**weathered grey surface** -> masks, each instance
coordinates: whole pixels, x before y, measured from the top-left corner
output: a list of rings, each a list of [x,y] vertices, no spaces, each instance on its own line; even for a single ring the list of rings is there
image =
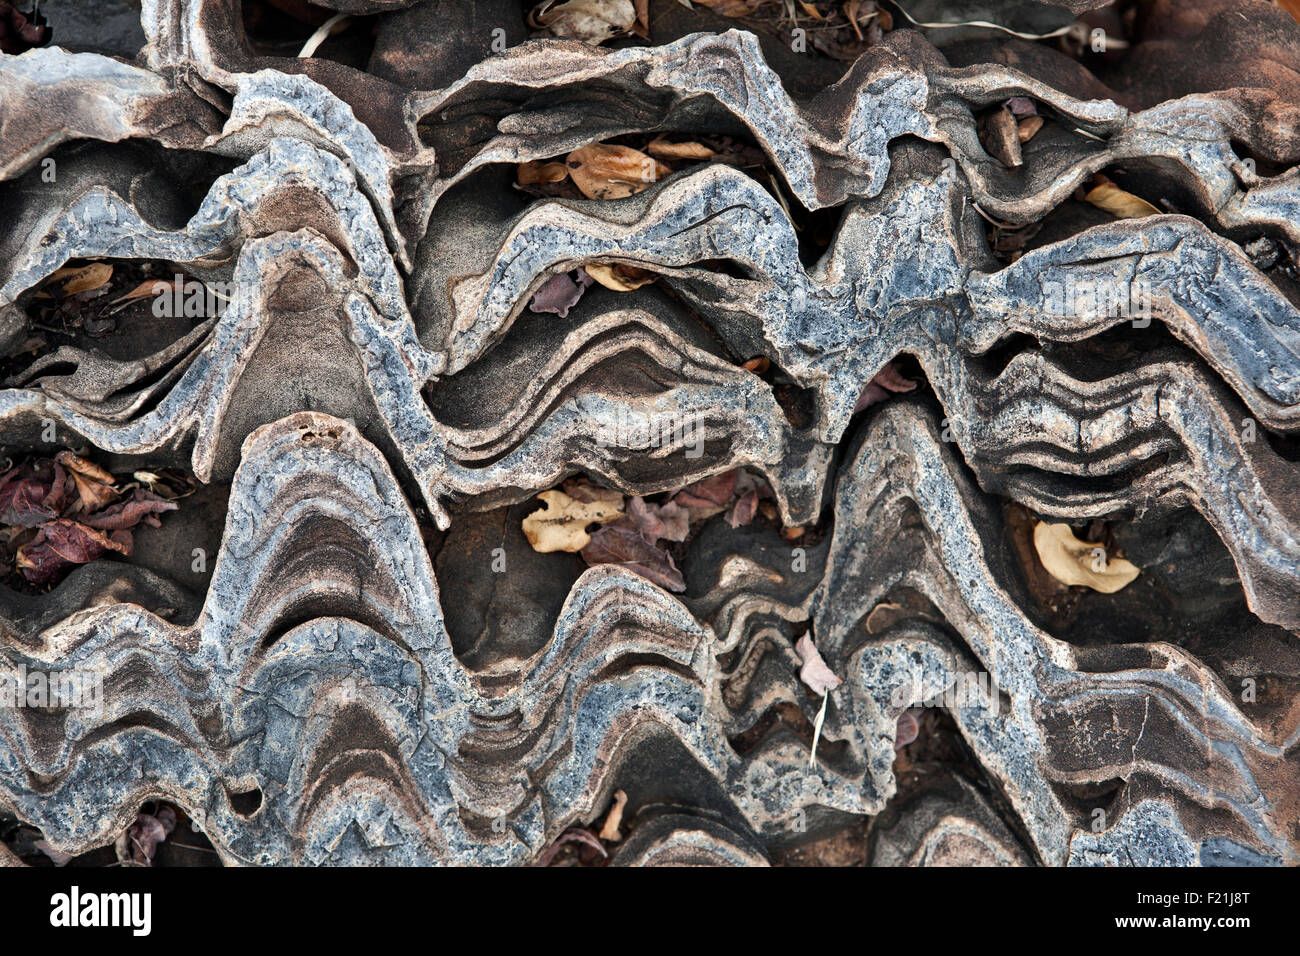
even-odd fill
[[[879,814],[870,860],[879,865],[1296,863],[1300,486],[1287,437],[1300,429],[1300,312],[1278,273],[1244,248],[1262,236],[1290,251],[1300,242],[1297,108],[1287,89],[1223,89],[1129,110],[1098,85],[1082,96],[1055,60],[956,66],[912,31],[894,31],[816,98],[793,98],[743,30],[609,52],[566,41],[523,42],[434,91],[404,85],[421,72],[395,60],[385,79],[324,60],[257,57],[245,47],[231,0],[144,0],[144,65],[50,49],[0,59],[0,339],[9,351],[26,337],[31,293],[70,260],[161,261],[235,289],[225,312],[130,360],[67,346],[38,359],[0,391],[0,440],[26,452],[51,418],[62,443],[138,460],[187,461],[203,482],[233,481],[210,581],[143,565],[92,563],[47,593],[0,599],[0,670],[82,668],[104,676],[103,712],[0,710],[0,805],[71,853],[110,843],[150,797],[181,803],[229,863],[528,863],[572,825],[592,822],[642,766],[673,792],[637,795],[646,812],[612,862],[762,865],[772,848]],[[1201,515],[1225,552],[1202,606],[1251,621],[1231,628],[1125,604],[1146,641],[1076,624],[1068,641],[1054,631],[1017,564],[1002,506],[1009,499],[1043,518],[1114,520],[1136,549],[1144,532]],[[686,547],[687,593],[677,598],[626,569],[519,560],[518,506],[577,472],[645,496],[739,467],[767,478],[783,525],[827,526],[805,549],[769,530],[706,525]],[[791,216],[760,182],[723,164],[686,170],[624,201],[521,200],[507,191],[510,167],[625,133],[719,131],[751,136],[807,209],[839,208],[839,228],[824,255],[805,265]],[[1058,209],[1092,173],[1120,162],[1156,170],[1179,190],[1180,212],[1077,229],[1002,266],[989,251],[985,217],[1026,225]],[[973,766],[902,794],[894,752],[901,713],[935,703],[974,672],[996,682],[994,700],[946,704]],[[1054,308],[1050,289],[1100,280],[1147,287],[1162,341],[1102,362],[1075,348],[1125,334],[1128,316]],[[656,286],[623,295],[592,289],[566,319],[527,312],[529,298],[555,273],[612,261],[657,272]],[[1032,97],[1051,118],[1014,172],[983,151],[977,116],[1010,96]],[[704,452],[596,440],[630,418],[698,417]],[[864,384],[901,353],[915,358],[934,394],[855,413]],[[844,685],[831,693],[815,761],[808,731],[822,701],[799,682],[794,637],[807,632]],[[531,586],[505,589],[519,613],[487,613],[480,595],[495,542]],[[739,364],[765,356],[812,401],[811,422],[793,424],[770,383]],[[334,0],[333,10],[426,14],[417,2]],[[1276,689],[1266,707],[1245,707],[1235,682],[1258,677]],[[58,182],[41,181],[41,159],[58,155]],[[483,629],[458,647],[451,619]]]

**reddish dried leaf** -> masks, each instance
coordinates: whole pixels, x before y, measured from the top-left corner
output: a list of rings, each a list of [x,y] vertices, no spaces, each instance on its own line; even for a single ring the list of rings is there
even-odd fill
[[[126,842],[130,861],[142,866],[151,866],[159,846],[175,828],[176,818],[174,810],[166,805],[162,805],[155,814],[140,813],[127,831]]]
[[[890,362],[885,365],[862,390],[854,408],[854,414],[885,399],[892,393],[911,391],[916,388],[918,382],[906,378],[899,373],[894,363]]]
[[[591,284],[591,278],[581,269],[573,273],[560,273],[553,276],[542,285],[530,300],[528,307],[534,313],[549,313],[566,317],[570,309],[581,299],[586,287]]]
[[[574,827],[561,834],[556,840],[537,860],[533,865],[537,867],[548,867],[565,843],[578,842],[598,852],[602,858],[607,858],[608,854],[601,843],[595,836],[585,829]]]
[[[590,535],[590,541],[580,554],[589,565],[614,564],[622,566],[670,591],[680,592],[685,590],[685,581],[669,554],[635,528],[631,520],[621,518],[620,521],[601,527]]]
[[[87,527],[75,521],[61,518],[41,525],[35,538],[18,551],[15,561],[26,580],[39,584],[51,581],[71,565],[89,563],[110,549],[126,555],[131,551],[132,541],[130,531],[116,531],[109,533]]]
[[[677,492],[673,500],[684,507],[704,509],[720,509],[726,506],[733,496],[737,473],[733,470],[698,481]]]
[[[56,512],[44,502],[51,490],[52,480],[42,481],[31,466],[23,465],[12,469],[0,479],[0,523],[9,526],[34,527],[57,516]]]
[[[679,504],[671,501],[665,504],[646,503],[641,497],[634,497],[629,500],[628,515],[637,530],[653,542],[662,538],[673,541],[684,541],[689,532],[689,512]]]
[[[726,518],[729,525],[734,528],[751,524],[758,508],[759,496],[757,489],[751,489],[739,498],[732,506]]]
[[[894,749],[899,750],[915,741],[919,732],[919,723],[910,709],[899,714],[896,726],[896,738]]]
[[[81,523],[90,528],[107,531],[128,529],[142,523],[155,527],[161,526],[156,514],[178,509],[178,505],[173,501],[165,499],[144,489],[136,488],[129,499],[110,506],[101,511],[81,518]]]
[[[75,483],[64,468],[58,461],[38,460],[35,464],[37,474],[42,476],[48,472],[52,475],[49,489],[43,503],[45,508],[57,516],[67,516],[70,511],[74,510],[77,501]]]
[[[1037,115],[1036,103],[1030,97],[1011,97],[1003,104],[1011,113],[1016,119]]]
[[[30,15],[35,19],[35,14],[27,15],[20,12],[10,3],[0,3],[0,52],[7,54],[20,54],[31,48],[41,46],[48,39],[48,27],[28,20]]]

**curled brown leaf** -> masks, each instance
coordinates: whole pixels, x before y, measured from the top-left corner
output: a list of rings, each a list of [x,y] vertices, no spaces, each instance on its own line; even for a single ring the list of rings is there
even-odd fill
[[[596,143],[583,147],[568,154],[566,164],[573,182],[587,198],[600,200],[623,198],[642,191],[671,172],[669,167],[643,152],[626,146]]]

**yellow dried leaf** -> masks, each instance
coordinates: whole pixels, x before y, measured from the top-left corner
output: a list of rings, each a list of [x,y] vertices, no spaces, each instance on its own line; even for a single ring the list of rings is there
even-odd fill
[[[518,183],[525,186],[530,185],[549,184],[559,182],[568,177],[568,169],[563,163],[554,162],[531,161],[518,165],[516,174]]]
[[[583,267],[587,274],[600,285],[613,291],[624,292],[632,291],[653,282],[658,277],[655,273],[632,266],[621,264],[591,264]]]
[[[144,281],[123,295],[115,299],[111,304],[115,305],[133,301],[172,290],[176,284],[176,280],[151,279]]]
[[[1146,201],[1121,189],[1112,182],[1104,182],[1087,192],[1084,197],[1086,201],[1118,218],[1141,218],[1147,216],[1160,214],[1160,210]]]
[[[1103,593],[1115,593],[1133,581],[1141,570],[1124,558],[1109,558],[1105,548],[1099,544],[1077,540],[1068,524],[1049,524],[1041,521],[1035,526],[1033,540],[1040,562],[1053,578],[1069,586],[1084,586]]]
[[[671,143],[660,136],[647,145],[647,151],[653,156],[668,159],[676,159],[692,161],[702,161],[711,159],[715,155],[713,150],[697,142]]]
[[[622,838],[620,829],[625,806],[628,798],[624,790],[619,789],[614,792],[612,804],[605,821],[599,834],[600,839],[609,842],[619,842]]]
[[[120,496],[113,486],[115,480],[112,475],[99,466],[69,451],[61,451],[56,456],[56,461],[71,472],[78,495],[82,512],[92,513],[117,500]]]
[[[823,21],[825,18],[815,5],[805,0],[799,0],[799,6],[808,14],[818,21]]]
[[[671,172],[670,168],[643,152],[626,146],[603,144],[591,144],[570,153],[566,160],[570,175],[578,189],[588,198],[601,200],[622,198],[638,193]]]
[[[82,267],[59,269],[49,277],[52,282],[62,281],[64,295],[71,295],[96,289],[104,285],[112,278],[113,266],[107,263],[92,263]]]
[[[112,486],[88,479],[79,474],[74,473],[73,477],[82,513],[90,514],[118,500],[120,494]]]
[[[621,495],[618,502],[596,500],[588,502],[577,501],[561,491],[553,490],[538,495],[547,507],[530,514],[522,521],[522,530],[535,551],[545,553],[557,551],[579,552],[591,541],[585,527],[593,523],[604,524],[621,516],[623,512]]]
[[[637,25],[638,12],[632,0],[548,0],[529,12],[529,21],[532,26],[544,28],[554,36],[577,39],[594,44],[599,44],[614,37],[632,32]]]
[[[112,484],[115,480],[112,475],[101,467],[69,451],[61,451],[56,456],[56,461],[61,465],[76,474],[82,475],[97,482]]]
[[[1020,120],[1017,129],[1018,139],[1022,144],[1027,142],[1034,137],[1044,124],[1043,116],[1033,115]]]
[[[743,363],[741,367],[756,374],[761,375],[767,372],[770,367],[770,360],[764,356],[758,356]]]

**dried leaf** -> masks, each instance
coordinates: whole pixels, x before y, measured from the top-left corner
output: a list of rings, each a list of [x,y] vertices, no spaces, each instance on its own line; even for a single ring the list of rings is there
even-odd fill
[[[114,487],[87,478],[74,472],[73,479],[78,497],[81,512],[88,514],[99,510],[115,502],[120,495]]]
[[[1160,210],[1145,200],[1121,189],[1113,183],[1107,181],[1096,186],[1085,194],[1084,200],[1118,218],[1139,218],[1160,214]]]
[[[649,0],[634,0],[636,15],[635,23],[632,32],[643,39],[649,39]]]
[[[62,291],[66,295],[71,295],[96,289],[108,283],[112,276],[114,270],[112,265],[107,263],[92,263],[83,267],[63,268],[55,271],[49,278],[50,282],[63,281]]]
[[[805,12],[816,20],[823,21],[827,18],[819,11],[815,5],[805,0],[799,0],[799,5]]]
[[[861,42],[865,39],[858,24],[861,13],[862,0],[845,0],[841,7],[842,11],[847,19],[855,34],[858,41]],[[874,2],[870,5],[874,9]]]
[[[800,680],[815,693],[822,695],[822,703],[814,723],[814,732],[809,759],[809,768],[815,767],[817,748],[825,717],[829,699],[829,693],[841,685],[842,681],[828,667],[814,645],[810,636],[806,634],[796,642],[795,649],[803,664],[799,672]]]
[[[646,503],[641,497],[633,497],[629,499],[627,515],[637,530],[653,542],[662,539],[679,542],[685,540],[689,533],[689,521],[690,515],[687,509],[672,501],[662,504]]]
[[[816,694],[826,694],[840,686],[842,682],[829,668],[814,645],[810,636],[806,634],[796,642],[795,649],[802,662],[799,676],[802,682]]]
[[[80,505],[80,511],[86,513],[95,512],[117,500],[119,496],[118,491],[113,487],[114,479],[112,475],[99,466],[69,451],[61,451],[56,456],[55,461],[71,473]]]
[[[604,501],[579,502],[561,491],[551,490],[538,495],[547,507],[532,513],[523,519],[522,528],[534,551],[545,553],[557,551],[581,552],[592,540],[585,529],[595,522],[602,524],[616,519],[622,514],[621,497],[618,505]]]
[[[54,459],[70,471],[97,482],[112,484],[114,480],[113,476],[101,467],[92,462],[67,450],[59,452]]]
[[[653,282],[658,278],[657,274],[641,268],[624,264],[589,264],[584,267],[587,274],[600,285],[613,291],[624,292],[633,291]]]
[[[132,544],[130,531],[115,531],[107,534],[72,520],[61,518],[41,525],[35,537],[16,552],[15,563],[27,580],[37,584],[49,582],[72,565],[88,563],[110,550],[129,555]]]
[[[52,847],[44,838],[35,840],[34,847],[47,856],[56,867],[61,867],[67,865],[71,860],[75,858],[75,855],[60,851]]]
[[[1005,166],[1015,168],[1023,165],[1017,121],[1009,109],[999,107],[985,117],[981,124],[980,133],[981,142],[987,153],[997,159]]]
[[[696,142],[670,143],[662,137],[658,137],[647,145],[647,152],[652,156],[667,159],[673,159],[691,161],[706,161],[712,159],[715,154],[713,150],[703,144]]]
[[[533,185],[553,183],[563,181],[568,175],[568,169],[566,165],[557,161],[548,162],[538,161],[531,161],[520,164],[516,171],[516,180],[521,185]]]
[[[97,513],[85,516],[80,519],[81,523],[87,527],[104,531],[114,531],[132,528],[141,523],[156,527],[162,523],[155,516],[168,511],[177,510],[179,506],[174,501],[165,499],[153,493],[138,488],[133,491],[130,499],[112,505]]]
[[[757,512],[759,496],[757,490],[750,490],[740,497],[732,506],[726,518],[728,524],[733,528],[749,525]]]
[[[856,413],[889,397],[890,393],[908,392],[916,388],[917,382],[903,376],[891,361],[883,367],[862,390],[853,410]]]
[[[537,313],[549,313],[566,317],[569,311],[581,298],[587,287],[591,285],[592,280],[586,271],[580,269],[572,273],[560,273],[553,276],[542,285],[529,301],[528,310]]]
[[[0,3],[0,52],[7,54],[21,54],[27,50],[43,45],[49,38],[49,27],[43,22],[45,18],[37,13],[23,14],[10,3]]]
[[[604,525],[591,534],[589,544],[580,551],[588,565],[615,564],[622,566],[670,591],[680,592],[685,590],[685,581],[668,552],[640,532],[630,520]]]
[[[622,838],[620,828],[624,809],[628,799],[626,793],[620,789],[615,791],[612,804],[599,834],[600,839],[610,842],[619,842]]]
[[[1030,116],[1018,122],[1017,132],[1018,138],[1022,144],[1032,139],[1045,123],[1041,116]]]
[[[899,716],[896,725],[896,737],[894,749],[899,750],[915,741],[919,733],[919,724],[911,709],[903,711]]]
[[[144,281],[125,294],[113,300],[110,305],[117,305],[131,302],[158,294],[172,291],[180,280],[149,279]]]
[[[120,863],[142,866],[151,866],[158,847],[174,829],[176,824],[175,810],[164,804],[154,814],[140,813],[123,836],[114,844]]]
[[[1034,100],[1028,97],[1011,97],[1003,104],[1006,109],[1010,111],[1017,120],[1037,115],[1037,109]]]
[[[0,479],[0,524],[8,526],[34,527],[57,516],[57,512],[45,502],[52,488],[52,480],[49,476],[44,478],[29,464],[13,468]]]
[[[736,490],[736,471],[725,471],[720,475],[715,475],[685,486],[671,498],[684,508],[692,510],[692,518],[694,518],[694,509],[711,510],[711,514],[717,514],[727,506]]]
[[[597,851],[602,858],[607,858],[608,854],[598,839],[585,829],[574,827],[561,834],[556,840],[536,861],[533,865],[537,867],[548,867],[564,844],[572,842],[579,842]]]
[[[194,477],[176,473],[170,469],[163,469],[161,474],[145,471],[135,471],[131,477],[149,491],[166,500],[176,500],[190,496],[199,489]]]
[[[751,359],[743,363],[741,367],[758,375],[764,374],[770,367],[770,360],[764,356],[761,356]]]
[[[1133,581],[1141,570],[1123,558],[1109,559],[1105,548],[1099,544],[1077,540],[1068,524],[1049,524],[1041,521],[1034,528],[1033,542],[1040,561],[1052,578],[1072,586],[1084,586],[1103,593],[1115,593]]]
[[[637,24],[637,6],[630,0],[548,0],[529,12],[529,21],[532,26],[546,29],[552,36],[576,39],[597,45],[615,37],[632,32]]]
[[[623,198],[639,192],[670,173],[671,169],[645,153],[630,147],[598,143],[583,147],[568,154],[566,164],[573,182],[586,197],[599,200]]]

